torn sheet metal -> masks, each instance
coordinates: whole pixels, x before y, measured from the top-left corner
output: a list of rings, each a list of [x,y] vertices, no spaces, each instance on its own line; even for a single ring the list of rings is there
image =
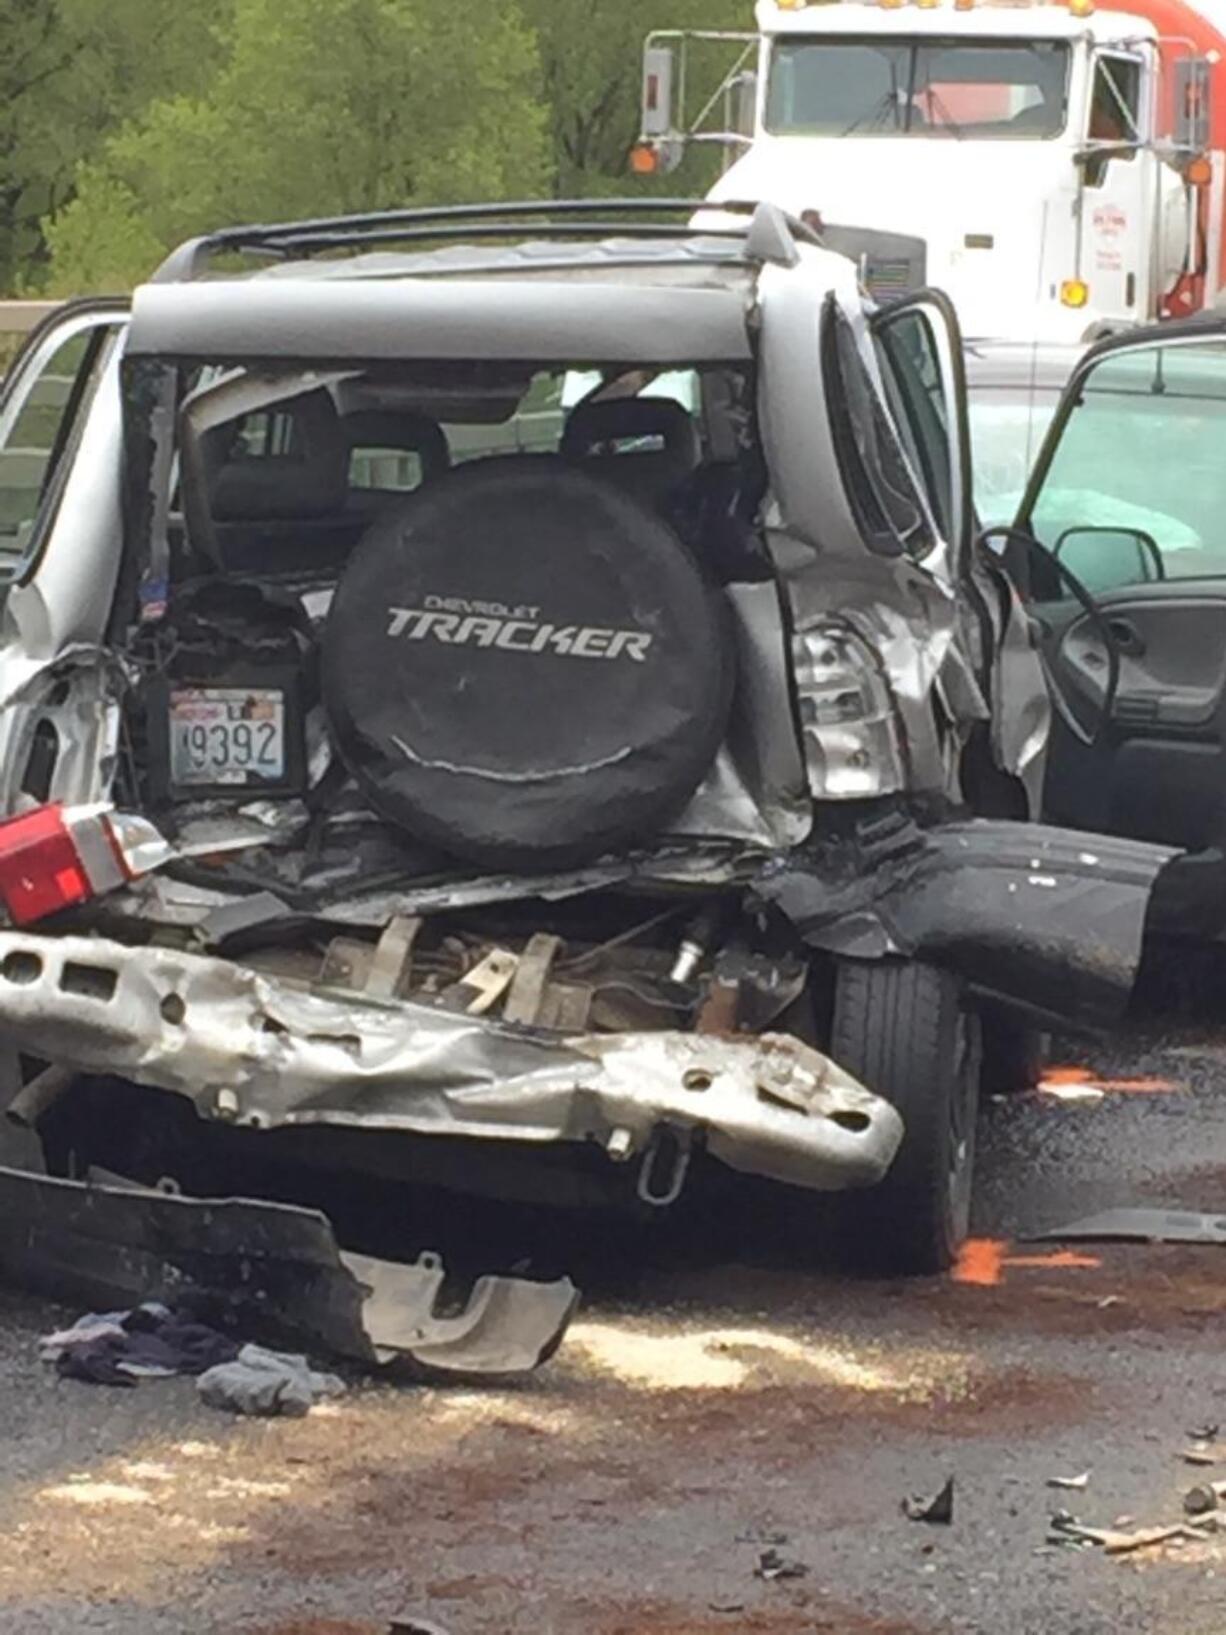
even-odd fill
[[[1109,1241],[1176,1242],[1192,1244],[1226,1244],[1226,1213],[1216,1214],[1163,1209],[1159,1207],[1125,1207],[1105,1211],[1049,1230],[1037,1235],[1033,1241]]]
[[[0,1167],[0,1276],[26,1289],[104,1310],[151,1300],[205,1302],[220,1321],[251,1336],[261,1333],[371,1364],[403,1359],[432,1372],[499,1375],[528,1372],[554,1354],[577,1307],[578,1295],[569,1278],[542,1284],[509,1277],[481,1277],[462,1312],[443,1318],[433,1315],[444,1274],[436,1255],[424,1255],[413,1266],[342,1253],[325,1215],[304,1208],[247,1199],[201,1200],[152,1190],[76,1182]]]
[[[892,954],[929,959],[962,972],[978,988],[1056,1019],[1098,1024],[1116,1019],[1131,993],[1141,954],[1147,913],[1156,881],[1179,854],[1160,846],[1022,822],[976,820],[924,830],[900,827],[889,835],[890,854],[847,847],[806,858],[797,853],[765,871],[756,888],[760,897],[781,909],[810,944],[847,957],[875,959]]]
[[[103,939],[0,932],[0,1022],[9,1041],[24,1052],[94,1075],[110,1074],[189,1097],[202,1116],[256,1128],[326,1124],[527,1143],[596,1142],[617,1162],[650,1153],[654,1138],[667,1130],[698,1138],[716,1158],[735,1169],[822,1191],[872,1185],[886,1172],[902,1137],[899,1114],[823,1055],[787,1035],[732,1039],[675,1032],[549,1035],[425,1003],[313,988],[219,959],[154,947],[132,948]]]

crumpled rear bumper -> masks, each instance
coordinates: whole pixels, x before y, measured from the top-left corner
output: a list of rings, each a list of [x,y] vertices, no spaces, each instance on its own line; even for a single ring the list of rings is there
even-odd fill
[[[413,1002],[308,987],[221,959],[153,947],[133,948],[103,938],[0,932],[0,1027],[16,1049],[86,1074],[114,1076],[188,1097],[202,1117],[260,1129],[327,1125],[528,1144],[598,1143],[613,1161],[647,1160],[662,1132],[686,1146],[694,1140],[730,1168],[821,1191],[870,1186],[886,1173],[902,1137],[899,1114],[823,1055],[787,1035],[734,1039],[674,1032],[555,1036]]]

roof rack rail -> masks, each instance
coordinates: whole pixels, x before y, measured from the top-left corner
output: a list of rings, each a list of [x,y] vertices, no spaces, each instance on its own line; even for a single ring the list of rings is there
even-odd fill
[[[645,238],[691,236],[744,238],[749,259],[795,261],[794,239],[820,244],[820,237],[807,225],[771,204],[668,198],[606,198],[579,200],[542,200],[425,207],[224,228],[184,242],[165,259],[149,281],[158,283],[190,281],[202,276],[215,256],[227,254],[250,254],[273,259],[308,256],[338,249],[411,242],[516,238],[533,229],[565,237],[606,237],[614,233]],[[695,228],[687,222],[659,222],[641,218],[682,213],[688,217],[701,210],[749,216],[745,228]]]

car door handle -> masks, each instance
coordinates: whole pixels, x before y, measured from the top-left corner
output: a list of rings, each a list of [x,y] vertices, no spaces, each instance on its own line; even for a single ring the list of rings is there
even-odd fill
[[[1131,657],[1142,657],[1146,650],[1145,641],[1133,625],[1126,619],[1110,616],[1106,621],[1106,628],[1114,644],[1121,653]]]

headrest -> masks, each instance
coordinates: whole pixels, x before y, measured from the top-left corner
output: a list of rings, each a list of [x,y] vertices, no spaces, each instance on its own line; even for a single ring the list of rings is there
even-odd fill
[[[228,423],[204,435],[205,466],[209,474],[209,504],[214,521],[246,521],[300,520],[341,512],[347,491],[348,447],[340,430],[338,413],[329,394],[321,388],[278,403],[263,413],[290,416],[293,422],[284,453],[246,454],[241,451],[237,423]]]
[[[561,453],[570,460],[583,462],[584,468],[608,479],[646,505],[657,506],[701,463],[701,447],[693,418],[677,403],[663,399],[627,398],[579,405],[571,414],[562,433]]]
[[[578,404],[568,417],[562,437],[561,453],[568,458],[579,459],[594,455],[616,455],[631,458],[641,454],[668,453],[679,463],[684,461],[687,469],[693,469],[700,461],[699,439],[692,417],[680,404],[664,398],[631,397]],[[618,449],[617,444],[640,440],[652,440],[644,450]]]
[[[427,415],[414,411],[404,412],[365,410],[344,415],[341,423],[350,451],[385,449],[416,453],[420,461],[423,481],[450,468],[451,458],[448,442],[439,423]]]

